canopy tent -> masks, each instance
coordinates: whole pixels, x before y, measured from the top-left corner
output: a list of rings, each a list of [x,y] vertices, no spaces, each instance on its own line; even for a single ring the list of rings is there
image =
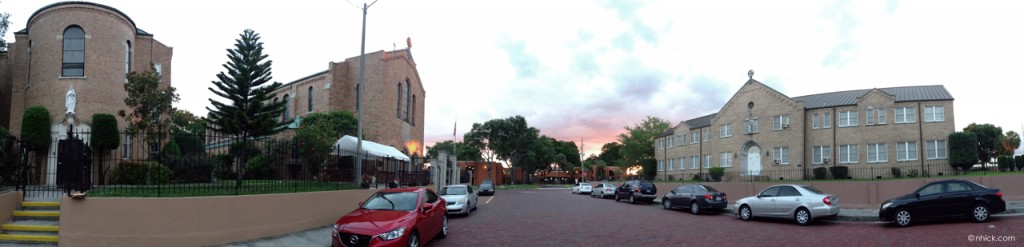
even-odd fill
[[[362,143],[362,149],[358,153],[371,156],[392,158],[404,161],[411,161],[410,158],[397,149],[393,147],[369,141],[363,140]],[[345,135],[336,142],[332,154],[337,155],[343,155],[343,152],[349,154],[356,153],[358,140],[352,136]]]

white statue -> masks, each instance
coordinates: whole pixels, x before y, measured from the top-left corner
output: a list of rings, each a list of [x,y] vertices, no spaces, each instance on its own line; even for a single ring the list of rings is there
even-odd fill
[[[69,89],[66,95],[66,113],[68,114],[72,114],[72,116],[75,112],[76,102],[76,93],[74,90],[73,85],[68,87],[70,88]]]

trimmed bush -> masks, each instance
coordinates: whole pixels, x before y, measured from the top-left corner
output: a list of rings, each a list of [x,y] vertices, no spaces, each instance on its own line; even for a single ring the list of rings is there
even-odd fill
[[[817,180],[822,180],[827,178],[827,168],[823,167],[817,167],[819,168],[815,168],[812,170],[815,178]]]
[[[50,129],[51,125],[51,120],[49,112],[45,107],[36,105],[25,110],[23,117],[21,129],[21,138],[24,143],[27,144],[30,151],[45,152],[49,147],[51,143],[51,133]],[[37,155],[38,158],[46,155]]]
[[[997,162],[999,170],[1005,172],[1014,170],[1014,161],[1013,157],[1005,155],[997,157]]]
[[[218,165],[222,165],[219,160],[200,154],[192,154],[180,158],[178,162],[171,166],[171,169],[174,175],[173,181],[181,183],[210,182]]]
[[[725,168],[721,167],[714,167],[709,169],[709,174],[712,180],[717,182],[721,181],[722,176],[723,178]]]
[[[892,174],[894,178],[902,178],[902,172],[900,168],[896,167],[892,167],[891,170]]]
[[[130,185],[146,185],[147,166],[149,169],[150,184],[168,184],[173,176],[173,173],[170,169],[163,165],[155,162],[148,161],[143,163],[133,162],[121,162],[114,171],[111,179],[113,184]]]
[[[180,148],[174,140],[173,138],[166,143],[161,151],[161,157],[166,164],[172,164],[176,163],[178,158],[181,156],[181,152]]]
[[[268,159],[262,155],[258,155],[249,160],[247,164],[245,169],[246,173],[246,177],[257,179],[275,179],[276,171],[270,164]]]
[[[916,169],[912,169],[907,173],[908,177],[913,178],[917,177],[918,175],[918,170]]]
[[[216,178],[221,179],[232,180],[237,178],[234,171],[234,157],[229,154],[219,154],[215,156],[215,160],[218,161],[218,166],[215,167],[214,172]]]
[[[1015,166],[1017,170],[1024,170],[1024,155],[1020,155],[1015,157]]]
[[[669,178],[666,180],[671,181],[675,180],[674,179],[674,176],[672,175],[668,175],[667,177]]]
[[[849,174],[848,171],[849,171],[848,167],[844,166],[836,166],[832,167],[828,167],[834,179],[847,179]]]

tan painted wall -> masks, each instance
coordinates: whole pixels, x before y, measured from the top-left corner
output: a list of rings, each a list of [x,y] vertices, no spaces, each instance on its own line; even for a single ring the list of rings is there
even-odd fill
[[[5,223],[10,221],[13,217],[12,213],[19,208],[22,201],[22,192],[18,191],[11,191],[1,194],[0,195],[0,221]]]
[[[935,181],[946,180],[947,178],[940,179],[896,180],[872,182],[796,182],[776,183],[766,182],[760,183],[738,182],[721,182],[705,183],[727,194],[730,203],[747,196],[751,196],[772,185],[781,184],[801,184],[810,185],[824,192],[839,195],[841,206],[847,208],[872,208],[879,207],[883,201],[912,192],[927,183]],[[1024,175],[1002,175],[1000,176],[974,177],[964,177],[959,179],[973,181],[990,188],[998,188],[1003,192],[1005,200],[1024,200]],[[657,185],[659,197],[684,183],[659,182],[655,184]],[[622,183],[614,183],[618,185]]]
[[[60,237],[62,246],[202,246],[228,243],[281,235],[332,224],[343,215],[358,207],[358,202],[364,200],[377,190],[345,190],[339,191],[243,196],[177,198],[100,198],[92,197],[82,200],[61,199]],[[0,210],[5,201],[0,195]]]

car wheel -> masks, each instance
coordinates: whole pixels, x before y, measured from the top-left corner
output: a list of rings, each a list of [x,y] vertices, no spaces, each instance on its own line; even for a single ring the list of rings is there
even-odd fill
[[[438,238],[446,238],[448,234],[448,218],[446,214],[443,218],[442,227],[441,231],[438,235]],[[415,231],[414,234],[416,234]]]
[[[614,200],[617,202],[621,201],[620,200],[620,198],[617,192],[614,196]]]
[[[743,220],[748,221],[752,219],[752,214],[751,209],[746,205],[742,205],[739,211],[740,218]]]
[[[990,213],[987,206],[979,203],[980,204],[975,204],[972,208],[972,219],[976,222],[985,222],[989,220],[990,218]]]
[[[898,227],[907,227],[911,224],[912,220],[912,217],[910,212],[905,208],[900,208],[895,214],[894,221]]]
[[[419,237],[417,232],[413,232],[409,237],[407,246],[412,247],[418,247],[419,245]]]
[[[798,225],[804,226],[810,224],[811,220],[811,216],[808,210],[804,208],[799,208],[794,215],[794,218]]]
[[[635,204],[636,203],[634,195],[630,195],[629,199],[629,203],[631,204]]]
[[[696,202],[692,202],[690,206],[690,210],[692,214],[697,215],[700,213],[700,208],[697,202],[695,201]]]
[[[671,209],[672,206],[670,200],[667,198],[663,198],[662,201],[663,208],[667,210]]]

